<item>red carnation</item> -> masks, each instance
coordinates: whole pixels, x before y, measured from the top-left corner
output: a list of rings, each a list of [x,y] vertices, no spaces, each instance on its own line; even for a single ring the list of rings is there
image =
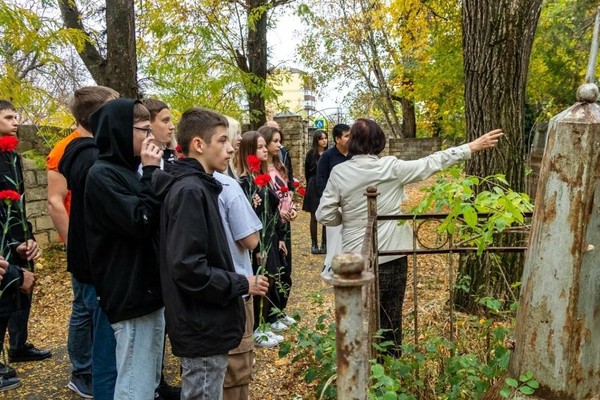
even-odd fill
[[[300,186],[300,182],[296,179],[294,179],[293,182],[293,186],[297,188],[298,187]]]
[[[263,174],[259,175],[254,178],[254,182],[257,186],[261,187],[265,187],[271,180],[271,178],[269,174]]]
[[[301,196],[305,196],[306,194],[306,189],[304,187],[300,187],[298,190],[298,192]]]
[[[260,171],[261,166],[261,162],[256,155],[250,155],[248,156],[247,157],[247,161],[250,173],[256,173]]]
[[[0,137],[0,151],[4,151],[6,152],[15,150],[19,142],[18,138],[14,136],[7,135],[7,136]]]
[[[289,188],[287,186],[283,186],[279,189],[281,193],[285,193],[289,191]]]
[[[0,200],[3,200],[7,202],[18,201],[19,201],[21,197],[19,193],[13,190],[4,190],[0,191]]]
[[[176,152],[181,153],[182,153],[182,150],[180,145],[178,145],[180,144],[176,145],[175,150]]]

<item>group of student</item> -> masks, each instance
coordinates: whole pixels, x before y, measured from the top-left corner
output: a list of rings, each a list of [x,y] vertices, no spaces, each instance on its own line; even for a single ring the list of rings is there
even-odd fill
[[[247,399],[252,370],[254,345],[272,347],[284,339],[278,334],[296,321],[285,313],[291,285],[291,248],[290,223],[297,215],[290,158],[282,145],[282,132],[273,121],[256,131],[242,133],[238,122],[208,109],[192,108],[181,114],[176,137],[168,105],[156,99],[125,99],[109,87],[91,86],[76,90],[69,105],[77,125],[73,133],[54,146],[47,159],[49,212],[67,251],[67,268],[72,277],[73,301],[67,346],[73,370],[68,387],[84,398],[109,399]],[[30,294],[35,280],[26,263],[40,256],[34,240],[20,242],[6,261],[0,259],[0,273],[4,273],[3,286],[13,274],[20,280],[13,285]],[[162,371],[166,334],[169,338],[173,354],[180,359],[182,388],[166,385]],[[13,389],[21,383],[13,376],[4,375],[1,390]],[[253,179],[257,172],[271,177],[268,185],[257,187]],[[249,154],[260,159],[259,172],[248,166]],[[18,123],[16,113],[11,105],[15,123],[7,134],[16,135]],[[9,295],[0,297],[0,312],[5,301],[16,303]],[[276,221],[264,227],[262,221]],[[31,351],[43,352],[28,344]]]
[[[285,313],[292,282],[290,222],[298,216],[292,193],[295,187],[289,154],[282,148],[283,134],[273,120],[256,131],[242,133],[238,122],[208,109],[192,108],[181,114],[176,137],[168,106],[160,101],[119,98],[114,90],[99,86],[77,89],[69,106],[77,124],[74,133],[57,144],[48,157],[49,211],[67,250],[67,271],[71,272],[74,297],[67,345],[73,369],[68,387],[83,397],[101,399],[247,399],[252,372],[254,345],[272,347],[284,340],[280,333],[296,321]],[[385,146],[385,134],[373,120],[358,119],[351,127],[341,124],[333,128],[334,146],[326,150],[326,135],[315,136],[311,164],[308,187],[316,187],[317,209],[310,207],[311,219],[327,225],[327,236],[325,265],[327,270],[335,253],[358,250],[362,244],[367,216],[364,188],[372,184],[383,189],[377,212],[398,215],[405,196],[402,185],[420,180],[479,151],[495,146],[503,132],[496,129],[463,146],[448,149],[413,162],[378,156]],[[30,264],[39,256],[39,248],[20,223],[14,225],[6,236],[9,251],[6,260],[0,257],[0,290],[0,327],[2,334],[21,305],[22,292],[30,296],[35,280]],[[382,325],[397,344],[401,339],[401,310],[406,280],[406,257],[380,258],[380,274]],[[14,151],[0,151],[1,186],[25,194],[19,158]],[[408,247],[408,229],[389,220],[380,226],[380,249]],[[173,354],[180,359],[182,388],[166,385],[162,372],[166,334],[169,338]],[[0,136],[17,135],[17,114],[10,103],[0,101]],[[29,344],[9,351],[9,358],[46,357],[50,354]],[[21,385],[7,365],[3,367],[2,391]],[[0,212],[13,212],[4,200]],[[19,168],[7,169],[15,156]]]

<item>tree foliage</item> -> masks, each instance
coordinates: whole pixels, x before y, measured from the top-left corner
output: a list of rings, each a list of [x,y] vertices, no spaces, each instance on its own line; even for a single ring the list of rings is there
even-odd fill
[[[574,103],[576,90],[584,81],[591,40],[593,25],[598,1],[586,0],[546,0],[543,6],[534,42],[530,66],[529,80],[527,92],[529,102],[533,107],[535,115],[538,120],[547,120]]]
[[[266,30],[274,9],[287,1],[236,1],[204,0],[183,2],[175,0],[156,0],[152,2],[144,2],[139,17],[140,34],[138,44],[140,51],[144,87],[159,94],[171,104],[182,109],[192,105],[214,108],[257,125],[265,121],[265,101],[276,100],[277,93],[267,79],[269,71],[267,53]]]
[[[388,3],[378,0],[349,1],[345,0],[331,0],[324,2],[301,4],[299,13],[311,29],[299,50],[302,58],[315,72],[318,80],[323,83],[338,81],[342,87],[347,88],[349,82],[357,82],[350,89],[350,94],[347,100],[355,116],[368,116],[384,121],[394,135],[414,136],[415,113],[423,136],[431,136],[445,130],[452,136],[460,126],[461,100],[460,56],[460,8],[458,2],[406,0],[395,0]]]
[[[69,125],[71,120],[67,113],[63,104],[72,91],[81,84],[86,77],[78,67],[68,49],[70,43],[83,43],[84,39],[78,31],[61,27],[59,21],[44,9],[44,5],[34,1],[18,3],[6,0],[0,0],[0,34],[3,39],[0,45],[0,98],[7,99],[13,102],[21,114],[24,122],[53,125]]]

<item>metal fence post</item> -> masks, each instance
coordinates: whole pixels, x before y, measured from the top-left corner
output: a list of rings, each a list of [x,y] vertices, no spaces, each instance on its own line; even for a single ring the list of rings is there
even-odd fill
[[[338,399],[351,400],[365,400],[367,396],[368,368],[368,352],[365,346],[369,342],[365,336],[364,331],[362,313],[362,287],[374,280],[374,275],[364,270],[364,260],[360,254],[352,253],[344,253],[334,257],[332,261],[333,275],[325,280],[333,285],[335,297],[337,367],[337,387]]]

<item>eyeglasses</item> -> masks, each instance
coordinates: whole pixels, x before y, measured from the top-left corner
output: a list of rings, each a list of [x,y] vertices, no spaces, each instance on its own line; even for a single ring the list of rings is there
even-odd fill
[[[147,138],[148,137],[152,134],[152,128],[148,127],[149,128],[145,128],[133,126],[133,128],[141,131],[145,132]]]

